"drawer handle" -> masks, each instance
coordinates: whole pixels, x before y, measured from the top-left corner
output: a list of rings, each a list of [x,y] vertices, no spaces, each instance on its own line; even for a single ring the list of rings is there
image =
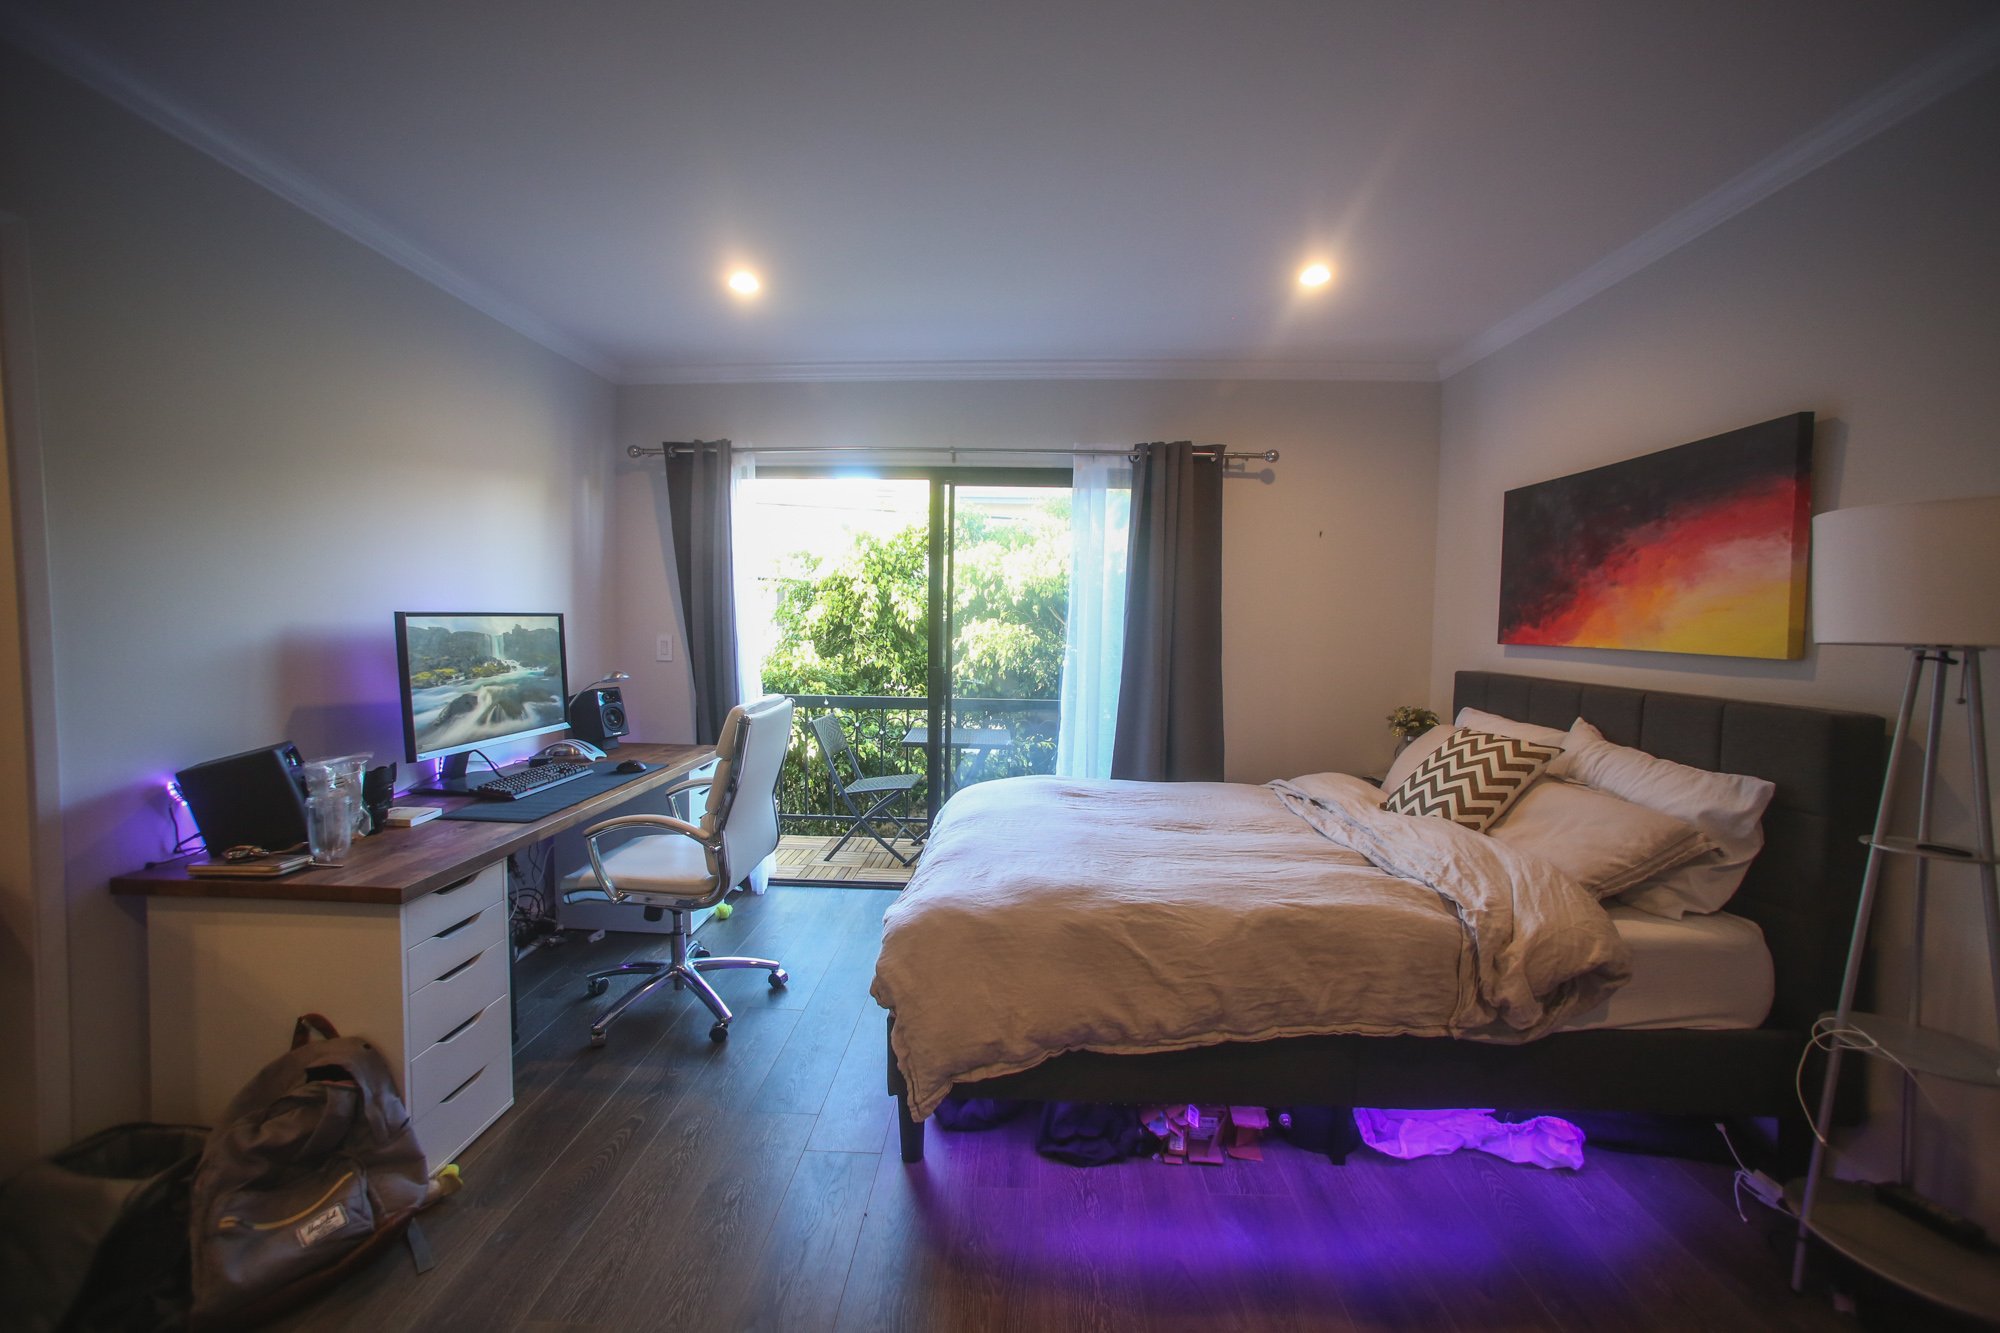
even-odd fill
[[[448,1044],[482,1018],[485,1011],[483,1008],[438,1039],[438,1044]]]
[[[434,891],[435,895],[440,896],[449,894],[472,883],[478,878],[479,874],[475,873],[449,885],[440,888]]]
[[[483,1067],[455,1089],[440,1100],[439,1105],[447,1104],[470,1087],[483,1075],[484,1071]]]
[[[437,981],[446,981],[456,976],[470,968],[482,958],[484,950],[465,961],[436,978]]]
[[[473,924],[484,914],[483,911],[474,914],[439,932],[433,938],[444,939]]]

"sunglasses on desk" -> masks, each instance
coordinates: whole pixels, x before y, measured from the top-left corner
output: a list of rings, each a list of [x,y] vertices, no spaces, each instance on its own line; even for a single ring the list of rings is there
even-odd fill
[[[310,844],[302,842],[289,847],[272,851],[259,846],[246,844],[231,847],[223,853],[223,859],[228,862],[239,862],[264,858],[269,856],[293,854],[307,850]]]

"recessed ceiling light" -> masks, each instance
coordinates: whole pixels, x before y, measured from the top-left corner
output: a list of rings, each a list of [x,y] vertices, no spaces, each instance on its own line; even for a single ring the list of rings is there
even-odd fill
[[[1316,287],[1326,284],[1332,276],[1331,270],[1325,264],[1312,264],[1300,272],[1298,279],[1300,284],[1307,287]]]
[[[737,270],[728,277],[727,285],[739,294],[748,295],[757,293],[761,287],[761,283],[755,274],[747,270]]]

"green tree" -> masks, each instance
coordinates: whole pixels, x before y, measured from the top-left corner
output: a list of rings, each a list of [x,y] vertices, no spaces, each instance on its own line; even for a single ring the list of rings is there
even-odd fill
[[[767,691],[807,695],[896,696],[910,699],[910,708],[840,710],[865,772],[908,772],[914,755],[901,741],[908,727],[923,725],[928,681],[928,524],[918,523],[887,536],[856,532],[845,552],[824,559],[801,551],[782,558],[775,591],[772,640],[762,678]],[[954,693],[960,699],[1048,700],[1046,708],[958,711],[957,726],[1008,728],[1015,744],[977,764],[983,778],[1053,770],[1068,598],[1069,500],[1066,493],[1042,503],[1026,522],[997,520],[973,508],[959,512],[954,545]],[[795,832],[834,832],[838,827],[797,817],[832,808],[819,758],[801,728],[786,762],[779,800]],[[919,808],[929,799],[922,785],[913,796]]]
[[[1069,502],[1067,494],[1044,502],[1027,523],[996,522],[976,509],[958,515],[955,548],[954,693],[963,697],[1021,699],[1059,698],[1068,606]]]
[[[918,523],[885,538],[858,532],[849,550],[826,562],[802,552],[785,557],[777,582],[773,644],[764,666],[764,688],[782,693],[921,696],[927,693],[927,526]],[[1053,699],[1059,696],[1068,604],[1069,506],[1067,495],[1045,502],[1026,523],[997,522],[977,510],[959,514],[954,552],[955,693],[968,698]]]

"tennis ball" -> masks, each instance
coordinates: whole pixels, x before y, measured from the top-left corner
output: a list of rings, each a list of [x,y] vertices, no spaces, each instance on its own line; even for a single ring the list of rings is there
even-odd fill
[[[733,908],[728,902],[721,902],[714,907],[714,915],[716,919],[726,920],[733,914]]]

